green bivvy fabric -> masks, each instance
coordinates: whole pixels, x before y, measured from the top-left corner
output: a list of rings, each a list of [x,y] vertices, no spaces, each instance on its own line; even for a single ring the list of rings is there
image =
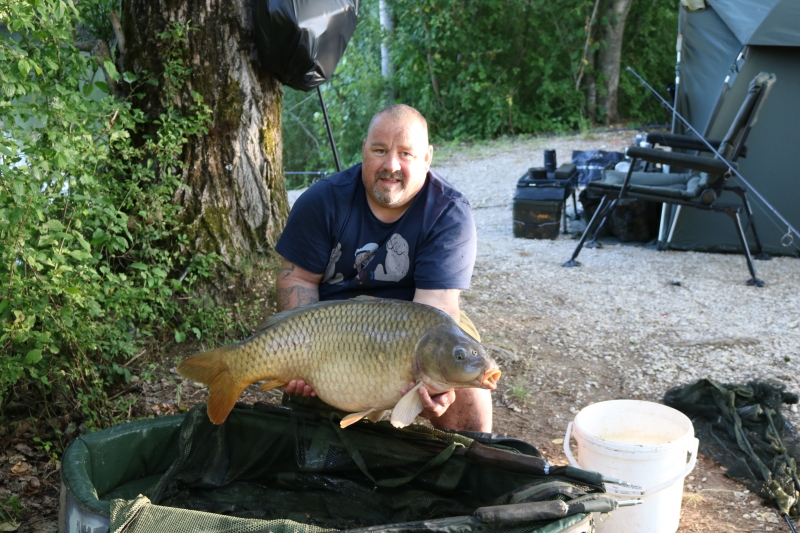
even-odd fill
[[[665,404],[681,411],[691,418],[703,453],[727,468],[726,476],[742,481],[750,490],[772,503],[783,513],[793,517],[800,517],[800,483],[797,472],[797,461],[800,456],[800,443],[797,432],[781,413],[782,404],[798,404],[798,395],[784,391],[786,386],[775,383],[753,381],[746,384],[721,384],[704,379],[695,383],[676,387],[666,392],[664,399]]]
[[[594,531],[590,510],[613,510],[617,505],[605,495],[600,475],[564,466],[553,467],[541,457],[518,452],[520,441],[499,439],[476,433],[478,440],[453,432],[444,432],[416,425],[398,430],[387,423],[360,422],[341,430],[337,413],[327,418],[317,413],[264,404],[236,407],[222,426],[210,423],[203,404],[189,411],[179,429],[177,451],[163,450],[175,459],[159,479],[138,497],[117,498],[110,502],[111,533],[169,532],[242,532],[315,533],[324,531],[441,532],[492,532],[589,533]]]

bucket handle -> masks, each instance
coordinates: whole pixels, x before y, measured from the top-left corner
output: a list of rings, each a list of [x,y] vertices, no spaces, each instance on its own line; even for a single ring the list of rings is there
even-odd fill
[[[688,451],[690,457],[684,470],[673,478],[644,489],[638,486],[632,485],[630,488],[626,487],[615,487],[614,492],[615,494],[640,497],[650,496],[670,487],[690,474],[696,465],[699,442],[698,438],[693,438]],[[573,422],[569,422],[564,440],[563,446],[566,457],[572,466],[577,468],[581,468],[571,452],[569,446],[572,432]]]

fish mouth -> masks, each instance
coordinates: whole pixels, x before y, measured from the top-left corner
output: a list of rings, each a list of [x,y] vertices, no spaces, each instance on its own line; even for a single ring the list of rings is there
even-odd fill
[[[497,382],[501,375],[501,371],[496,368],[485,371],[481,383],[481,387],[485,389],[491,390],[495,390],[497,387]]]

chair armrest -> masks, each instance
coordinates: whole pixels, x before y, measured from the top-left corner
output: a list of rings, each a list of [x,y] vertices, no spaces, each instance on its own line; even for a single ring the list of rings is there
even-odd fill
[[[726,163],[718,159],[714,159],[707,157],[696,156],[673,152],[668,152],[656,149],[632,146],[626,149],[626,155],[632,158],[641,159],[651,162],[671,165],[706,172],[713,174],[720,174],[728,171],[729,167]]]
[[[646,142],[674,148],[707,152],[711,152],[707,145],[701,140],[693,136],[673,134],[660,132],[647,133],[645,138]],[[708,143],[717,151],[722,141],[718,139],[707,139]],[[745,145],[738,156],[745,159],[747,150]]]
[[[657,144],[674,148],[678,148],[692,150],[710,151],[705,143],[695,137],[687,135],[682,135],[659,132],[655,132],[646,134],[646,142],[653,144]],[[716,140],[708,139],[708,141],[714,149],[718,149],[722,140]]]

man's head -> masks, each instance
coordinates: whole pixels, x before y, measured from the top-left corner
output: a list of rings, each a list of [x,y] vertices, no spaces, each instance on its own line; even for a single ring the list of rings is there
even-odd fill
[[[389,106],[381,110],[372,118],[367,135],[362,146],[362,177],[370,206],[378,217],[382,218],[381,213],[389,215],[395,214],[399,217],[424,184],[426,176],[431,164],[433,148],[428,143],[427,122],[419,112],[410,106],[400,104]]]

